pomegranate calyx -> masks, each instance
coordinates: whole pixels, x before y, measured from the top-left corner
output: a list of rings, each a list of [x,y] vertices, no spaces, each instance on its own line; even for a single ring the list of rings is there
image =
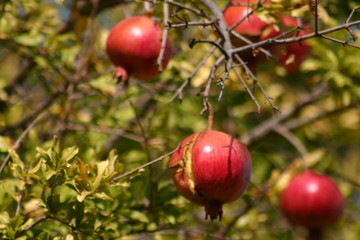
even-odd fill
[[[129,78],[129,74],[127,70],[123,67],[121,66],[117,66],[114,71],[112,76],[118,80],[118,82],[125,82],[123,83],[127,84]]]
[[[323,238],[323,229],[321,228],[309,228],[308,231],[308,240],[322,240]]]
[[[220,222],[223,214],[222,206],[223,204],[218,202],[212,201],[208,201],[208,204],[205,205],[205,220],[209,219],[207,218],[209,217],[211,221],[215,220],[218,218]]]

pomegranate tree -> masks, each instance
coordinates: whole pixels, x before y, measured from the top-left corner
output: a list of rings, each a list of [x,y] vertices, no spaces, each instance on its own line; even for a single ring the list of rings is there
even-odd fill
[[[209,130],[201,132],[195,133],[186,138],[179,146],[179,150],[172,155],[169,166],[172,170],[172,175],[173,181],[179,193],[192,202],[201,205],[205,207],[205,220],[209,217],[212,221],[217,218],[221,219],[223,213],[222,208],[223,204],[237,200],[243,193],[247,187],[250,181],[251,171],[251,158],[245,145],[240,142],[229,135],[218,131]]]
[[[116,67],[114,74],[115,77],[122,81],[127,81],[130,75],[142,80],[148,80],[157,77],[160,73],[157,61],[161,48],[162,42],[162,30],[159,24],[155,23],[152,19],[146,16],[136,16],[125,19],[114,26],[111,30],[107,39],[106,46],[106,50],[109,57]],[[162,61],[162,68],[165,68],[171,57],[171,41],[167,37],[164,55]]]
[[[309,240],[322,240],[322,233],[324,228],[334,224],[341,218],[344,207],[344,199],[336,184],[327,176],[318,174],[310,170],[307,170],[293,179],[282,193],[281,198],[281,208],[283,213],[290,223],[295,225],[299,225],[307,228],[309,232]]]

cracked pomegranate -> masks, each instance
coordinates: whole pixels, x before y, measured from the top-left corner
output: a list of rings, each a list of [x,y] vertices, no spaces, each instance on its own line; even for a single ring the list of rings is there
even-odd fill
[[[251,158],[246,146],[229,135],[218,131],[208,130],[201,132],[195,133],[186,138],[179,146],[179,150],[172,155],[169,165],[172,170],[172,177],[175,185],[180,194],[192,202],[201,205],[205,207],[205,218],[210,217],[211,221],[218,218],[221,219],[223,213],[222,208],[223,204],[237,200],[243,193],[246,189],[250,181],[251,171]]]

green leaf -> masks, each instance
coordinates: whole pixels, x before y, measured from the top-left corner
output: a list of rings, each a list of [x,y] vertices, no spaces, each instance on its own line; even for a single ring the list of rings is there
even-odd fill
[[[23,162],[15,151],[14,149],[9,149],[9,153],[12,159],[12,162],[9,163],[9,165],[12,171],[12,174],[16,177],[22,179],[24,178],[24,164]]]
[[[114,200],[113,198],[104,192],[100,192],[102,193],[95,193],[94,196],[99,199],[106,200]]]
[[[96,89],[101,91],[104,95],[110,96],[114,96],[115,95],[117,90],[116,83],[117,83],[115,79],[111,77],[111,74],[104,74],[99,77],[95,79],[94,79],[89,82],[90,86]]]
[[[100,186],[103,176],[106,172],[107,168],[109,165],[109,160],[105,160],[97,164],[97,175],[95,180],[92,186],[93,191],[94,190],[96,189]]]
[[[2,189],[3,190],[8,194],[16,201],[18,201],[20,197],[21,193],[22,190],[24,186],[24,182],[19,180],[18,180],[8,179],[10,180],[5,180],[0,182],[0,185]]]
[[[88,196],[92,194],[92,191],[82,191],[77,197],[76,199],[80,202],[83,202],[87,197]]]
[[[19,43],[23,45],[30,46],[35,46],[42,42],[44,38],[43,38],[42,34],[38,33],[34,31],[25,34],[21,34],[15,37],[15,40]]]
[[[36,150],[40,156],[38,157],[44,159],[47,164],[52,168],[56,167],[55,166],[53,160],[52,162],[51,154],[49,150],[47,151],[46,151],[39,147],[37,147]]]
[[[80,202],[76,201],[75,206],[75,223],[78,228],[80,226],[84,216],[85,206],[84,202]]]
[[[16,233],[19,229],[22,224],[24,223],[24,219],[22,215],[15,215],[17,216],[13,217],[7,225],[7,231],[10,236],[10,237],[14,238]]]
[[[72,159],[78,154],[79,150],[77,147],[73,146],[74,147],[69,147],[63,150],[61,154],[61,161],[65,163],[65,164]]]
[[[0,152],[8,152],[8,151],[12,146],[12,142],[11,138],[3,136],[0,136]]]

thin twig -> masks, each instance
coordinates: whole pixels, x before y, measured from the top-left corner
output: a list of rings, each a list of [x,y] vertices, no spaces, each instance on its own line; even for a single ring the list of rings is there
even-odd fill
[[[285,122],[282,126],[290,130],[293,129],[297,128],[310,124],[314,122],[331,116],[348,110],[353,108],[360,107],[360,101],[354,101],[348,105],[340,107],[330,111],[324,112],[321,113],[315,116],[307,118],[302,118],[289,121]]]
[[[159,71],[163,71],[163,61],[167,43],[168,41],[168,28],[164,28],[162,32],[162,38],[161,47],[159,55],[157,59],[157,63]],[[163,21],[165,26],[166,24],[167,22],[168,24],[169,14],[169,7],[167,1],[168,0],[162,0],[164,1],[163,8]]]
[[[198,10],[185,5],[178,2],[172,1],[167,0],[167,3],[178,7],[182,9],[185,9],[194,13],[200,16],[201,16],[205,17],[203,12]]]
[[[160,161],[176,152],[177,151],[181,148],[187,145],[187,143],[179,148],[177,148],[172,151],[157,158],[140,166],[129,171],[125,173],[120,175],[121,176],[115,177],[112,181],[112,185],[121,179],[126,177],[137,172],[142,169]]]
[[[197,65],[195,69],[193,71],[189,76],[185,82],[176,90],[176,92],[169,101],[168,103],[172,102],[178,95],[179,97],[179,99],[182,100],[182,97],[183,89],[190,83],[192,79],[196,74],[200,68],[204,65],[208,58],[212,55],[216,48],[214,45],[209,51]],[[216,42],[219,43],[220,43],[221,40],[220,39]]]
[[[280,58],[274,55],[269,51],[261,47],[257,48],[257,49],[268,57],[273,59],[277,62],[279,63],[280,62]],[[251,41],[245,37],[233,30],[231,32],[232,36],[233,35],[241,40],[247,44],[253,44],[255,43]]]
[[[321,31],[320,30],[318,34],[315,34],[315,32],[303,35],[296,37],[281,39],[269,39],[257,42],[258,43],[251,44],[237,48],[233,49],[231,53],[235,53],[243,51],[250,49],[257,48],[264,45],[269,44],[275,45],[286,44],[297,42],[300,42],[307,39],[313,38],[319,35],[322,35],[345,29],[352,26],[360,25],[360,20],[352,22],[343,24],[339,26],[327,29]]]
[[[248,86],[241,74],[239,73],[238,69],[235,68],[234,70],[237,76],[240,80],[242,83],[244,87],[255,104],[256,104],[257,108],[257,112],[260,113],[261,111],[261,109],[260,105],[251,91]]]
[[[229,29],[230,32],[236,28],[238,26],[244,21],[247,19],[249,19],[250,15],[251,15],[259,9],[265,1],[261,2],[259,1],[256,7],[252,9],[244,16],[237,22],[232,26]]]
[[[205,102],[204,100],[206,106],[205,106],[207,110],[208,114],[208,119],[207,130],[212,130],[214,117],[214,112],[211,104],[208,98],[205,98]]]
[[[222,12],[214,1],[210,0],[201,0],[201,1],[212,13],[218,20],[214,25],[214,26],[219,34],[223,40],[223,48],[222,48],[225,52],[226,53],[223,52],[226,59],[225,70],[225,75],[219,79],[222,84],[222,87],[224,83],[223,82],[229,77],[230,71],[233,65],[233,57],[231,52],[232,50],[232,45],[228,30],[227,29],[227,25]],[[215,66],[212,70],[209,76],[208,82],[206,88],[210,89],[211,79],[213,79],[213,77],[217,68],[216,64]],[[210,92],[206,90],[205,91],[204,98],[208,98],[209,97],[208,93]],[[222,89],[219,96],[221,96],[223,91],[223,86]]]
[[[25,234],[25,233],[33,228],[39,224],[45,221],[50,218],[48,216],[44,216],[40,218],[36,220],[36,221],[29,225],[24,229],[22,231],[16,232],[15,237],[17,238]]]
[[[319,21],[318,6],[319,2],[318,4],[318,0],[313,0],[311,4],[314,4],[314,6],[312,6],[314,9],[314,16],[315,20],[314,18],[315,30],[315,35],[318,35],[319,31]]]
[[[266,92],[264,88],[263,88],[261,84],[253,73],[238,55],[235,55],[235,57],[243,66],[246,72],[250,79],[251,78],[254,82],[255,86],[257,86],[260,90],[263,95],[268,103],[269,103],[272,109],[276,111],[279,111],[279,109],[273,102],[271,98]],[[258,112],[260,112],[260,110],[258,107]]]
[[[176,23],[176,24],[168,22],[166,28],[178,28],[183,27],[187,28],[189,26],[201,26],[205,27],[206,26],[210,26],[214,24],[217,20],[211,20],[213,21],[202,22],[204,21],[200,22],[190,22],[180,23]]]
[[[94,131],[102,133],[120,136],[126,138],[140,143],[144,142],[144,139],[141,137],[137,135],[126,132],[126,130],[118,128],[99,127],[97,126],[87,126],[76,124],[71,124],[71,123],[67,125],[67,129],[77,131]]]
[[[230,56],[224,48],[224,47],[219,44],[218,42],[206,39],[192,39],[190,43],[189,42],[189,47],[192,48],[197,44],[200,43],[209,43],[217,47],[224,55],[228,60],[230,57]]]
[[[23,132],[13,145],[12,148],[14,149],[18,148],[20,143],[30,130],[47,114],[47,112],[43,112],[32,121],[29,125]],[[1,173],[6,165],[10,158],[10,153],[8,153],[8,154],[4,160],[0,168],[0,173]]]
[[[285,127],[281,125],[275,125],[273,129],[274,129],[274,131],[286,138],[298,151],[301,155],[302,159],[306,159],[306,157],[308,154],[308,152],[306,148],[302,142],[292,133]]]
[[[321,37],[328,40],[338,43],[345,45],[346,45],[360,49],[360,45],[356,45],[348,42],[349,41],[342,41],[328,36],[322,35]]]
[[[250,132],[246,135],[241,138],[241,140],[249,145],[261,138],[273,130],[274,127],[280,124],[280,123],[294,115],[298,110],[308,105],[321,99],[330,93],[329,92],[325,84],[321,84],[314,89],[309,95],[299,101],[296,105],[286,112],[282,113],[263,122],[256,127]]]

